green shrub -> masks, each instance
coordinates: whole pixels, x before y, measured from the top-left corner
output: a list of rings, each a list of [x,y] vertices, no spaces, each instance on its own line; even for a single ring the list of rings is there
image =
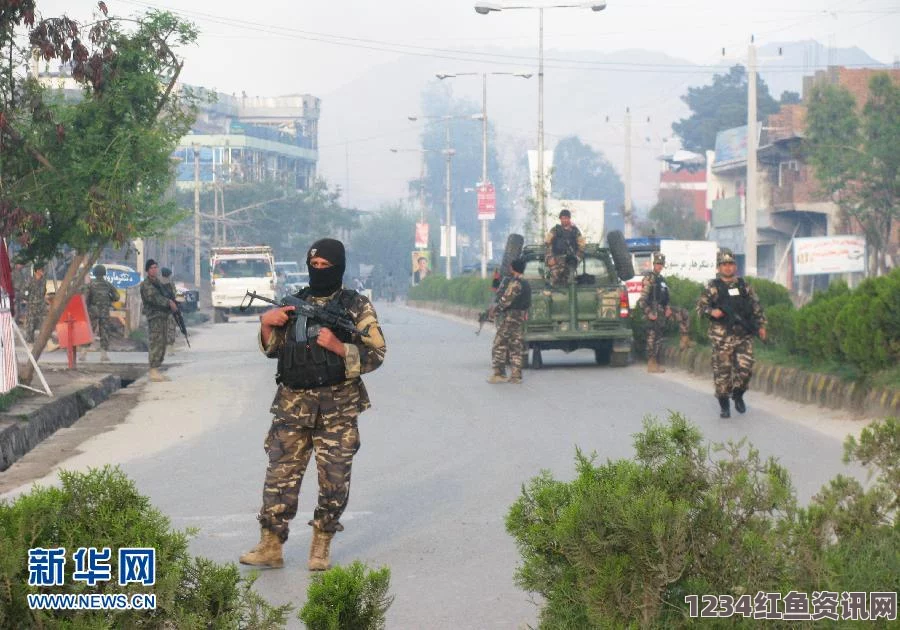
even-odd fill
[[[890,275],[865,280],[853,293],[849,301],[837,315],[834,325],[842,354],[864,373],[870,373],[896,365],[900,356],[900,269],[895,269]]]
[[[767,320],[767,342],[776,346],[780,346],[788,349],[794,347],[795,343],[795,321],[797,312],[791,304],[778,304],[764,310]]]
[[[313,575],[307,591],[307,601],[298,616],[306,625],[309,630],[378,630],[385,627],[385,616],[394,599],[388,593],[390,582],[390,569],[386,567],[370,571],[362,562],[356,561],[347,567],[335,567],[321,574]]]
[[[444,301],[465,306],[482,307],[489,303],[493,294],[490,290],[491,279],[483,279],[478,276],[468,275],[447,280],[445,277],[432,274],[417,286],[409,288],[409,298],[413,300]]]
[[[14,503],[0,502],[0,628],[104,628],[153,627],[234,629],[239,628],[279,628],[285,623],[290,606],[274,608],[252,590],[252,580],[243,579],[234,564],[220,565],[204,559],[191,557],[187,550],[188,534],[171,530],[167,518],[138,493],[133,483],[118,469],[107,466],[84,473],[60,471],[61,488],[37,487],[15,499]],[[28,586],[28,550],[37,547],[66,549],[68,578],[72,565],[71,555],[79,547],[109,547],[112,551],[110,565],[113,580],[99,582],[93,587],[69,580],[62,586],[42,587]],[[69,611],[29,610],[26,594],[39,593],[124,593],[151,592],[157,596],[157,608],[153,611],[84,611],[75,616]],[[123,547],[150,547],[156,549],[156,582],[152,587],[133,584],[119,586],[116,577],[118,570],[117,550]]]
[[[789,290],[781,284],[767,279],[753,277],[747,279],[747,283],[752,286],[764,310],[780,305],[793,306]]]
[[[814,361],[825,362],[839,362],[843,357],[835,326],[835,322],[839,313],[852,300],[849,292],[838,289],[833,292],[825,291],[822,297],[818,296],[798,311],[794,320],[793,336],[796,350]]]

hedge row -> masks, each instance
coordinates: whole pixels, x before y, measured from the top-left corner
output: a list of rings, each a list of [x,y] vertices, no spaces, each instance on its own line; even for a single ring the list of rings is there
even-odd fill
[[[484,307],[489,304],[493,296],[491,289],[491,279],[483,279],[478,276],[469,275],[450,279],[432,274],[417,286],[410,288],[408,296],[410,300],[439,301],[444,301],[472,307]]]

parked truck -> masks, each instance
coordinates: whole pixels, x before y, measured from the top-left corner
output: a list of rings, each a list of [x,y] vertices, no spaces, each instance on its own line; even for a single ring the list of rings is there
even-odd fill
[[[212,248],[210,260],[211,280],[211,300],[214,311],[214,322],[219,323],[228,322],[229,315],[237,313],[247,291],[253,291],[264,297],[275,299],[277,286],[274,255],[271,247],[263,245],[257,246],[229,246]],[[267,309],[266,303],[255,303],[244,314]]]

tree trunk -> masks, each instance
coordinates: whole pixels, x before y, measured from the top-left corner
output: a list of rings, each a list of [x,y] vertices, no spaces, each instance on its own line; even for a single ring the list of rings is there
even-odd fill
[[[91,254],[76,254],[70,263],[63,279],[59,285],[32,348],[32,354],[37,362],[55,327],[70,298],[75,294],[76,288],[81,286],[88,270],[92,268],[103,249],[99,248]],[[31,362],[27,362],[19,375],[20,383],[30,385],[34,375],[34,368]]]

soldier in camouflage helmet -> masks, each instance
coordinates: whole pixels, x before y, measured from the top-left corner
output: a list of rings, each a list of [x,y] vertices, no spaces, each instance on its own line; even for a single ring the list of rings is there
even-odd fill
[[[110,311],[112,304],[119,299],[118,292],[112,284],[105,279],[106,269],[103,264],[94,266],[92,280],[85,288],[84,293],[90,319],[100,339],[101,351],[100,360],[104,362],[109,361],[108,353],[111,328]]]
[[[571,212],[567,209],[562,209],[559,214],[560,223],[553,227],[547,234],[545,238],[545,260],[549,270],[551,287],[559,287],[565,285],[573,271],[577,269],[578,261],[583,259],[586,241],[580,231],[571,220]]]
[[[34,265],[34,274],[28,285],[26,305],[27,312],[26,316],[25,331],[26,340],[29,344],[34,343],[34,331],[41,328],[46,312],[46,280],[44,276],[44,266]]]
[[[748,388],[753,366],[753,337],[756,333],[764,342],[766,338],[766,319],[758,298],[752,287],[736,274],[736,261],[732,250],[722,248],[717,255],[717,277],[708,283],[697,304],[698,316],[709,318],[710,322],[708,334],[712,345],[712,365],[715,393],[720,405],[720,418],[730,418],[730,397],[734,400],[736,410],[740,413],[747,411],[743,396]]]
[[[652,256],[652,271],[645,272],[642,282],[642,292],[638,304],[647,322],[647,371],[653,373],[666,372],[660,363],[667,319],[678,323],[681,336],[680,348],[685,349],[692,345],[689,335],[689,316],[685,309],[670,305],[669,289],[662,272],[665,265],[665,255],[656,251]]]
[[[171,380],[159,371],[165,356],[166,348],[166,322],[177,309],[177,305],[175,301],[168,297],[168,293],[159,280],[159,267],[155,260],[149,259],[145,264],[146,276],[140,286],[140,293],[142,301],[142,307],[148,321],[149,368],[149,380],[154,381],[166,381]]]
[[[488,379],[488,383],[494,384],[508,382],[514,384],[521,384],[522,380],[523,357],[526,350],[524,343],[524,326],[528,311],[531,305],[531,291],[529,283],[522,279],[526,261],[520,258],[510,263],[511,277],[502,284],[503,290],[498,294],[496,306],[492,309],[495,313],[497,330],[492,348],[492,361],[493,373]],[[505,376],[507,363],[511,367],[510,377]]]
[[[319,482],[319,497],[310,525],[313,529],[308,565],[308,570],[324,570],[330,567],[330,544],[335,533],[344,529],[339,520],[348,502],[352,460],[360,445],[357,420],[360,413],[370,407],[369,397],[360,375],[377,369],[385,358],[386,346],[373,305],[364,295],[341,287],[346,258],[343,243],[333,239],[321,239],[313,244],[307,255],[309,286],[298,293],[298,297],[323,307],[352,321],[359,330],[369,329],[366,336],[354,336],[324,327],[315,332],[311,320],[307,326],[310,342],[297,341],[288,323],[291,306],[270,309],[261,315],[260,346],[268,358],[278,358],[277,391],[271,409],[274,416],[265,444],[269,462],[265,478],[262,506],[258,516],[261,527],[260,543],[239,558],[241,563],[261,567],[277,568],[283,566],[282,545],[288,538],[290,522],[297,513],[300,487],[309,460],[314,451]]]

